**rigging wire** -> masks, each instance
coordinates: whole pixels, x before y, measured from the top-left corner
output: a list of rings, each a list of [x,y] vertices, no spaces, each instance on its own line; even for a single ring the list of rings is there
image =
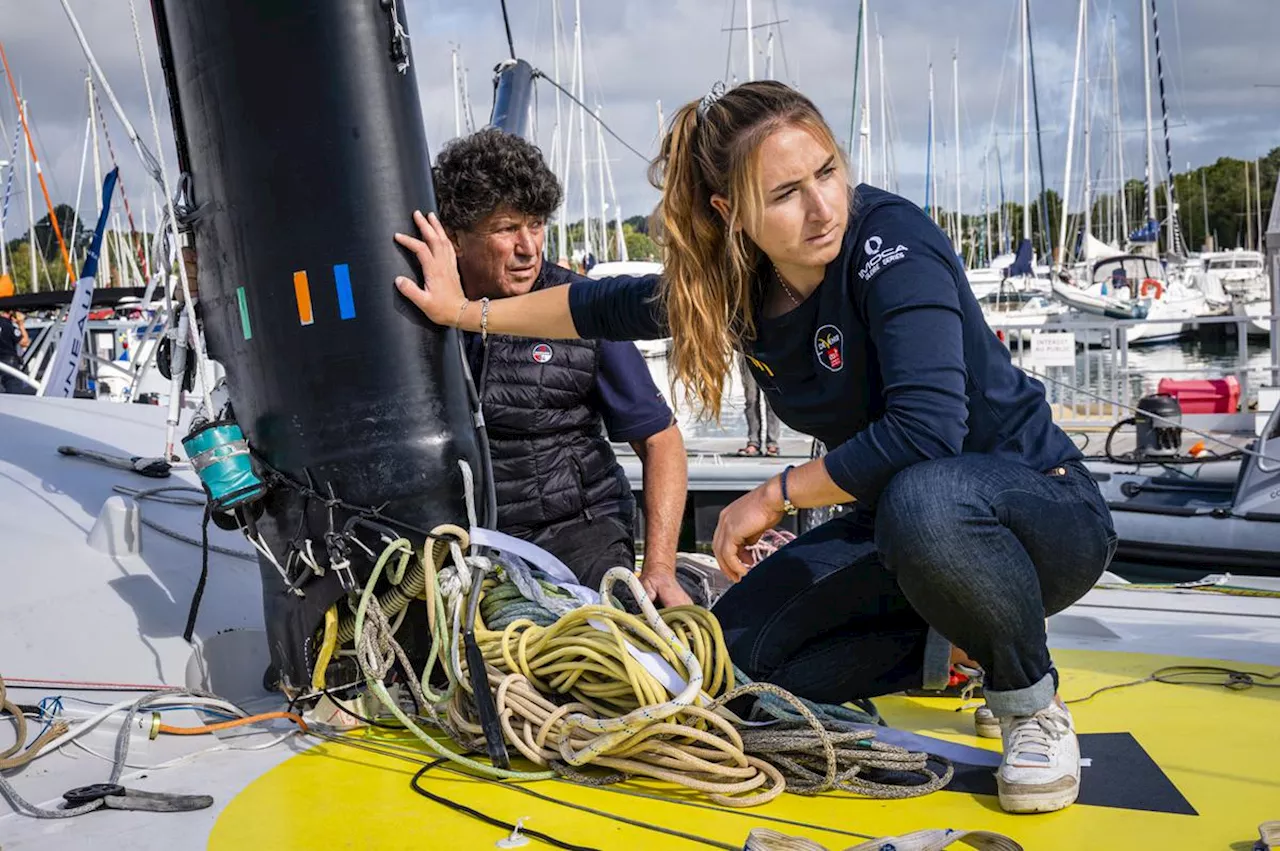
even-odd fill
[[[1227,447],[1233,452],[1271,462],[1280,463],[1280,457],[1270,456],[1251,448],[1238,446],[1212,434],[1189,427],[1185,423],[1128,405],[1120,401],[1069,383],[1050,377],[1045,373],[1026,366],[1021,366],[1024,372],[1038,379],[1084,394],[1093,398],[1148,417],[1163,424],[1176,426],[1199,437]]]
[[[571,92],[564,88],[549,75],[539,69],[534,69],[534,79],[542,78],[565,95],[575,104],[581,107],[586,115],[592,118],[608,133],[627,149],[646,163],[650,163],[650,158],[631,145],[611,128],[588,107]]]
[[[511,59],[516,60],[516,55],[513,39],[510,21],[506,0],[501,0],[502,15]]]

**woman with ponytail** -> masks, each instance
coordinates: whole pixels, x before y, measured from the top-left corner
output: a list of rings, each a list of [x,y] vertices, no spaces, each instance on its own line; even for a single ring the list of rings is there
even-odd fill
[[[1042,386],[1012,365],[1008,351],[988,328],[950,243],[917,206],[866,184],[850,188],[845,161],[827,123],[807,97],[778,82],[753,82],[725,91],[720,87],[676,113],[650,174],[662,194],[660,212],[664,275],[582,282],[494,302],[468,303],[461,292],[451,247],[437,220],[414,214],[421,238],[396,236],[420,260],[424,283],[398,278],[397,289],[436,323],[487,333],[615,339],[672,338],[670,361],[675,380],[714,417],[738,351],[783,421],[829,446],[829,454],[773,477],[722,511],[713,544],[721,570],[738,583],[715,605],[732,657],[747,674],[815,700],[834,703],[945,683],[952,656],[963,650],[985,668],[985,698],[1000,727],[1005,753],[997,775],[1001,805],[1012,813],[1059,810],[1077,799],[1080,755],[1070,715],[1057,696],[1057,674],[1047,649],[1045,618],[1083,597],[1109,563],[1116,541],[1107,507],[1071,440],[1053,423]],[[848,503],[851,509],[752,566],[745,548],[789,512]]]

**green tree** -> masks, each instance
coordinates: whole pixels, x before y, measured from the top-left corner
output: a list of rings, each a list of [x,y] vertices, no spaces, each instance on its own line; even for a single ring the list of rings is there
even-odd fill
[[[59,228],[68,250],[73,255],[83,251],[88,245],[92,237],[92,231],[76,216],[73,208],[66,204],[58,204],[54,208]],[[52,226],[50,214],[47,214],[35,223],[35,236],[38,250],[48,262],[57,260],[62,256],[56,234]]]
[[[13,281],[16,293],[28,293],[33,291],[31,276],[31,251],[29,241],[13,240],[7,244],[9,273]],[[56,266],[51,266],[37,251],[36,262],[36,271],[41,291],[49,289],[54,274],[63,271],[60,260]],[[58,276],[56,287],[61,287],[62,277]]]
[[[649,235],[649,221],[647,216],[641,215],[635,215],[624,220],[624,231],[629,226],[637,233],[645,235]]]
[[[628,230],[628,226],[624,224],[624,238],[626,243],[629,259],[639,261],[659,261],[660,253],[657,246],[648,235],[634,230]]]

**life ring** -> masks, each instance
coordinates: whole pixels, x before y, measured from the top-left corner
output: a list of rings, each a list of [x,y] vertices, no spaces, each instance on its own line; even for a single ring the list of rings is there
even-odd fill
[[[1155,295],[1155,299],[1161,299],[1163,292],[1163,286],[1161,282],[1152,278],[1145,278],[1142,282],[1140,289],[1140,297],[1144,298],[1148,296],[1150,290],[1154,289]]]

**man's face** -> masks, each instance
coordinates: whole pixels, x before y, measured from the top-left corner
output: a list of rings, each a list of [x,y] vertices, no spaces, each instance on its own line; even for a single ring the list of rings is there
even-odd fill
[[[451,235],[457,254],[460,273],[466,294],[472,298],[488,297],[497,298],[523,294],[530,291],[540,272],[545,234],[545,223],[542,219],[520,213],[508,207],[500,207],[468,231],[456,231]]]

